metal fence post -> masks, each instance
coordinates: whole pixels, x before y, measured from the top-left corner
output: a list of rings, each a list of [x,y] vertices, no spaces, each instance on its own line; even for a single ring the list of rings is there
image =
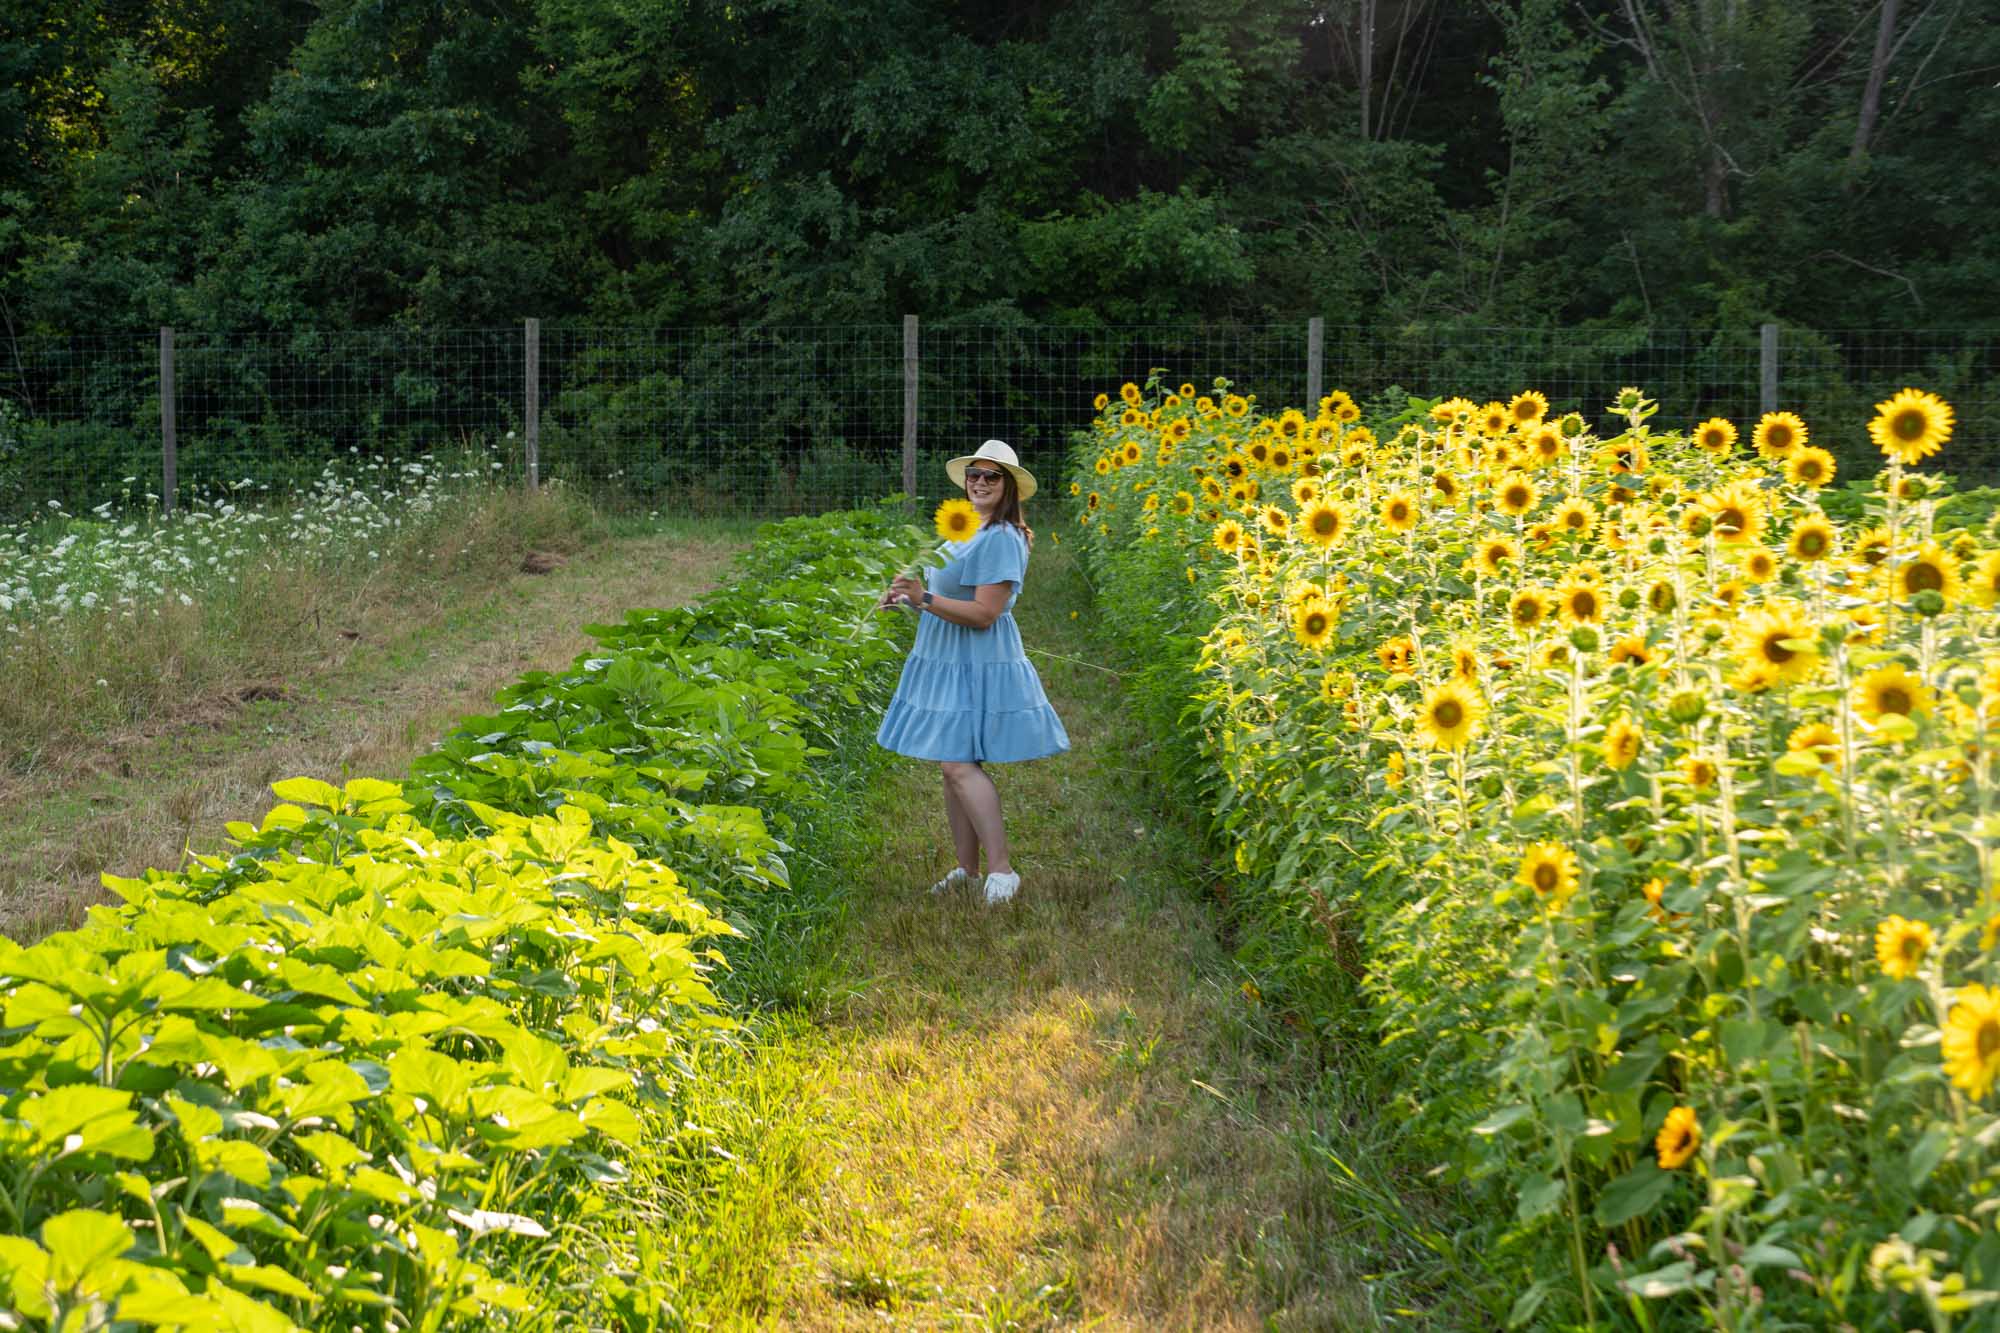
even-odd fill
[[[159,403],[162,443],[162,487],[161,498],[163,515],[171,517],[174,511],[177,485],[177,447],[175,413],[174,332],[172,326],[162,326],[159,331]]]
[[[1317,413],[1323,385],[1324,337],[1324,317],[1311,317],[1308,324],[1307,355],[1307,390],[1304,408],[1308,413]]]
[[[904,315],[903,326],[904,353],[903,358],[904,403],[902,452],[902,491],[913,498],[916,493],[916,466],[919,370],[919,322],[917,314]]]
[[[1769,321],[1760,326],[1760,411],[1766,414],[1778,411],[1779,382],[1779,325]]]
[[[539,488],[539,382],[540,322],[538,318],[526,318],[524,332],[525,381],[524,404],[524,444],[527,487],[531,492]]]

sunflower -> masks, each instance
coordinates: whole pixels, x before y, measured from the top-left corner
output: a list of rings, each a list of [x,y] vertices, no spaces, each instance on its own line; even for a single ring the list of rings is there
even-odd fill
[[[1166,430],[1166,436],[1176,444],[1184,442],[1192,435],[1193,424],[1187,417],[1181,417],[1172,422]]]
[[[1815,447],[1807,447],[1795,450],[1786,465],[1786,476],[1791,482],[1821,489],[1831,483],[1837,470],[1837,463],[1828,451]]]
[[[1726,608],[1735,608],[1742,599],[1745,587],[1743,580],[1731,578],[1723,581],[1713,589],[1712,596]]]
[[[1669,1111],[1654,1143],[1659,1166],[1664,1170],[1673,1170],[1685,1165],[1695,1154],[1702,1137],[1695,1111],[1689,1106],[1674,1106]]]
[[[1463,414],[1469,414],[1476,411],[1478,407],[1469,400],[1461,397],[1453,397],[1441,401],[1429,410],[1431,421],[1439,425],[1450,425],[1458,421]]]
[[[1077,497],[1081,495],[1082,491],[1081,483],[1073,480],[1069,485],[1069,494],[1073,497]]]
[[[1707,453],[1717,456],[1727,454],[1734,446],[1738,438],[1737,428],[1729,420],[1719,417],[1713,417],[1703,422],[1694,429],[1693,442]]]
[[[1955,990],[1941,1040],[1942,1066],[1953,1085],[1975,1098],[1984,1098],[2000,1073],[2000,991],[1974,983]]]
[[[1239,552],[1243,545],[1245,535],[1242,526],[1232,519],[1223,522],[1214,528],[1211,539],[1216,548],[1225,554],[1234,554]]]
[[[1267,460],[1267,467],[1271,472],[1281,474],[1289,473],[1293,468],[1295,460],[1291,449],[1282,443],[1272,445]]]
[[[1297,538],[1322,549],[1329,547],[1341,539],[1351,524],[1346,507],[1338,503],[1321,500],[1306,506],[1293,530]]]
[[[1770,412],[1763,415],[1753,432],[1753,443],[1759,454],[1766,459],[1781,460],[1790,457],[1794,450],[1804,447],[1810,435],[1803,420],[1791,412]]]
[[[1660,579],[1653,582],[1646,591],[1645,600],[1649,608],[1657,614],[1664,615],[1672,612],[1679,603],[1679,593],[1671,580]]]
[[[1406,636],[1397,636],[1386,641],[1377,647],[1378,657],[1385,671],[1392,675],[1405,674],[1409,672],[1414,652],[1414,643]]]
[[[1095,460],[1094,469],[1099,476],[1108,475],[1113,467],[1113,461],[1111,455],[1101,455]]]
[[[1105,393],[1099,392],[1093,400],[1093,406],[1095,410],[1101,413],[1108,407],[1110,401],[1109,396]]]
[[[1102,496],[1094,490],[1087,493],[1085,497],[1086,509],[1092,511],[1098,509],[1102,503]]]
[[[1856,538],[1853,553],[1855,560],[1864,565],[1872,567],[1880,566],[1887,560],[1892,548],[1891,537],[1886,528],[1876,527],[1864,531]]]
[[[1257,468],[1264,468],[1269,466],[1270,445],[1267,441],[1260,439],[1255,439],[1243,450],[1250,464]]]
[[[1715,786],[1719,776],[1717,767],[1713,760],[1698,754],[1690,754],[1682,760],[1680,767],[1681,776],[1691,789],[1701,791]]]
[[[1301,506],[1309,506],[1321,498],[1322,486],[1316,477],[1302,476],[1293,482],[1290,493],[1294,501]]]
[[[1336,706],[1344,702],[1347,696],[1347,683],[1339,672],[1329,671],[1322,675],[1319,683],[1318,694],[1321,702],[1329,706]]]
[[[1223,412],[1230,417],[1240,419],[1246,416],[1249,410],[1249,403],[1243,396],[1231,393],[1225,396],[1222,405]]]
[[[1258,518],[1265,530],[1273,536],[1285,536],[1290,530],[1291,514],[1281,506],[1276,504],[1267,504],[1260,510]]]
[[[1277,419],[1276,428],[1278,435],[1289,441],[1297,441],[1304,435],[1307,425],[1306,416],[1296,408],[1286,408]]]
[[[1482,724],[1487,708],[1480,694],[1467,683],[1454,677],[1426,691],[1416,722],[1416,728],[1421,737],[1436,749],[1461,750]]]
[[[1480,671],[1480,657],[1475,645],[1465,642],[1452,644],[1450,651],[1453,678],[1469,684],[1476,684]]]
[[[1515,877],[1515,882],[1533,891],[1541,902],[1553,910],[1559,910],[1577,890],[1579,869],[1576,856],[1566,845],[1552,842],[1532,844],[1524,855]]]
[[[1534,668],[1545,671],[1566,669],[1571,661],[1571,646],[1566,639],[1556,637],[1546,641],[1537,648],[1534,660]]]
[[[1383,776],[1385,785],[1392,789],[1400,789],[1405,781],[1407,762],[1401,751],[1393,751],[1386,757]]]
[[[1731,543],[1755,541],[1761,533],[1765,516],[1762,494],[1753,483],[1739,481],[1705,498],[1704,507],[1718,536],[1722,541]]]
[[[1246,478],[1232,483],[1228,489],[1227,498],[1232,507],[1241,509],[1257,498],[1258,490],[1255,481]]]
[[[1132,466],[1140,462],[1143,454],[1140,444],[1135,440],[1128,440],[1121,449],[1120,460],[1123,466]]]
[[[1735,648],[1742,665],[1762,669],[1768,676],[1767,684],[1799,682],[1809,678],[1819,665],[1820,657],[1815,630],[1803,607],[1792,601],[1779,599],[1748,613],[1737,625]]]
[[[1837,553],[1837,537],[1833,526],[1822,516],[1815,514],[1799,521],[1793,528],[1786,545],[1787,553],[1795,560],[1805,563],[1815,563],[1826,559]]]
[[[1460,492],[1459,483],[1451,472],[1440,469],[1432,475],[1432,485],[1441,503],[1450,507],[1458,500]]]
[[[1916,974],[1923,960],[1935,945],[1935,934],[1926,922],[1907,919],[1899,915],[1891,915],[1878,925],[1875,937],[1876,958],[1884,973],[1897,980],[1908,979]]]
[[[1530,630],[1541,624],[1549,613],[1549,601],[1543,590],[1535,587],[1524,587],[1515,592],[1509,603],[1509,617],[1512,624],[1519,630]]]
[[[1361,414],[1358,405],[1344,394],[1337,391],[1332,408],[1332,414],[1337,422],[1351,423],[1359,419]]]
[[[1951,406],[1931,393],[1906,387],[1892,398],[1876,405],[1877,416],[1867,424],[1870,435],[1886,457],[1906,465],[1914,464],[1936,453],[1952,434],[1955,418]]]
[[[1379,518],[1383,525],[1392,531],[1400,533],[1408,532],[1415,527],[1419,517],[1419,510],[1414,496],[1405,491],[1395,491],[1385,497],[1379,509]]]
[[[1178,516],[1185,517],[1193,513],[1195,506],[1195,498],[1190,492],[1183,490],[1175,492],[1170,503],[1171,512]]]
[[[1120,413],[1120,425],[1126,427],[1132,427],[1140,425],[1144,420],[1145,414],[1134,407],[1127,407]]]
[[[1647,665],[1655,660],[1655,651],[1636,635],[1623,638],[1613,645],[1607,653],[1607,659],[1612,665],[1627,664],[1635,668]]]
[[[1298,604],[1291,619],[1293,632],[1301,646],[1317,651],[1324,649],[1332,637],[1335,626],[1333,613],[1327,604],[1317,599],[1309,599]]]
[[[1990,608],[2000,603],[2000,550],[1981,556],[1968,582],[1968,594],[1979,607]]]
[[[1479,433],[1490,438],[1497,438],[1505,434],[1512,424],[1512,418],[1507,405],[1498,401],[1489,401],[1475,410],[1474,425]]]
[[[1579,576],[1573,569],[1556,590],[1557,606],[1562,619],[1570,624],[1595,624],[1602,620],[1606,610],[1607,599],[1603,590],[1594,579]]]
[[[1925,591],[1938,591],[1948,606],[1956,600],[1960,582],[1956,561],[1936,542],[1927,543],[1892,570],[1891,578],[1895,595],[1906,601]]]
[[[1514,425],[1524,427],[1539,423],[1546,415],[1549,405],[1547,397],[1537,390],[1527,390],[1516,395],[1508,404],[1509,415]]]
[[[1218,411],[1217,405],[1211,396],[1203,395],[1194,400],[1197,413],[1204,418],[1216,415]]]
[[[1787,750],[1793,752],[1810,753],[1837,766],[1840,762],[1840,740],[1838,732],[1829,724],[1822,722],[1814,722],[1801,725],[1790,732],[1787,739]]]
[[[1122,385],[1119,392],[1122,400],[1129,406],[1136,407],[1141,403],[1143,397],[1141,387],[1134,382],[1128,382]]]
[[[1516,472],[1505,474],[1494,487],[1494,501],[1497,508],[1504,514],[1519,516],[1532,510],[1540,500],[1540,492],[1534,482],[1525,474]]]
[[[1551,516],[1551,521],[1557,530],[1565,535],[1581,538],[1588,538],[1597,524],[1597,510],[1591,501],[1580,496],[1569,496],[1560,503]]]
[[[1644,730],[1631,719],[1621,717],[1610,724],[1606,731],[1603,746],[1604,759],[1607,767],[1614,770],[1622,770],[1631,766],[1643,748]]]
[[[1898,662],[1892,662],[1865,673],[1854,685],[1851,702],[1859,715],[1870,725],[1891,714],[1907,717],[1926,716],[1931,712],[1934,699],[1933,691],[1924,681]]]
[[[980,515],[970,501],[962,498],[954,498],[943,501],[938,507],[934,516],[934,526],[937,537],[944,541],[962,541],[972,536],[981,525]]]
[[[1560,461],[1565,450],[1565,443],[1559,430],[1551,424],[1540,423],[1528,433],[1525,443],[1526,454],[1533,465],[1543,467],[1550,466]]]
[[[1749,581],[1758,583],[1767,582],[1776,576],[1778,570],[1777,559],[1769,549],[1759,545],[1746,554],[1741,564],[1744,577]]]
[[[1493,534],[1482,538],[1478,545],[1475,558],[1478,567],[1483,574],[1493,576],[1500,574],[1507,565],[1519,563],[1522,557],[1521,545],[1514,538],[1501,534]]]
[[[1189,382],[1183,382],[1177,389],[1178,396],[1185,400],[1191,400],[1195,398],[1197,392],[1193,384]]]
[[[1219,504],[1224,498],[1226,493],[1222,484],[1213,477],[1201,477],[1200,485],[1203,497],[1209,504]]]

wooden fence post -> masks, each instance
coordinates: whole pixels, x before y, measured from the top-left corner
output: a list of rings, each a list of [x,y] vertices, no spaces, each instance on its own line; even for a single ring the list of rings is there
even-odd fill
[[[527,487],[531,492],[539,488],[539,399],[540,323],[538,318],[526,318],[524,331],[525,379],[524,406],[524,444]]]
[[[171,517],[174,512],[177,483],[177,447],[175,413],[174,332],[172,326],[162,326],[159,331],[159,403],[162,443],[162,485],[161,500],[163,515]]]
[[[917,314],[904,315],[903,326],[904,355],[903,359],[904,407],[902,451],[902,488],[905,494],[914,497],[916,493],[917,435],[919,374],[919,322]]]
[[[1307,359],[1307,394],[1303,409],[1309,415],[1317,414],[1319,401],[1323,391],[1324,336],[1324,317],[1311,317],[1308,326]]]
[[[1760,412],[1769,413],[1778,411],[1779,385],[1779,326],[1775,323],[1763,323],[1760,332]]]

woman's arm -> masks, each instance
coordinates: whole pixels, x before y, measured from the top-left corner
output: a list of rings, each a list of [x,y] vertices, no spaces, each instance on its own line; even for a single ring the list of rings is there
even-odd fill
[[[973,599],[956,599],[933,596],[925,603],[926,589],[917,579],[897,578],[890,593],[908,598],[912,604],[949,622],[978,630],[988,629],[1006,611],[1012,588],[1011,582],[976,586]]]

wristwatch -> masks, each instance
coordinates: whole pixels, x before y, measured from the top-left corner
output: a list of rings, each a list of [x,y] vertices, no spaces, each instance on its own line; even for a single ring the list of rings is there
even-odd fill
[[[921,600],[921,606],[925,607],[929,607],[933,600],[933,593],[927,589],[923,594]]]

